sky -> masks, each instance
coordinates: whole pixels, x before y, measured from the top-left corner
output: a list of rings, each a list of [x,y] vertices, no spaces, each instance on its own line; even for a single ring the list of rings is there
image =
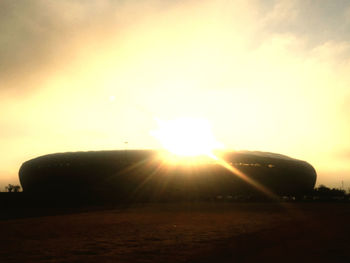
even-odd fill
[[[215,137],[226,149],[276,152],[307,161],[314,166],[318,174],[317,185],[324,184],[328,186],[350,188],[350,2],[346,0],[300,0],[278,1],[271,0],[165,1],[158,0],[130,1],[95,0],[89,1],[17,0],[1,0],[0,5],[0,188],[9,183],[18,183],[18,169],[24,161],[45,154],[58,152],[95,150],[160,148],[160,143],[149,133],[157,127],[156,119],[199,118],[207,120]]]

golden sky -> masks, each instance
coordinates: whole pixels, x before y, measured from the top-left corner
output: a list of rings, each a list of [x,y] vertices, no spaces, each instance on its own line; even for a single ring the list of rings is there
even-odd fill
[[[208,121],[216,138],[228,149],[240,149],[276,152],[308,161],[318,172],[318,184],[340,187],[342,179],[346,188],[350,185],[350,2],[345,0],[313,1],[298,0],[280,1],[243,0],[239,1],[165,1],[158,0],[132,1],[69,1],[39,0],[23,1],[5,0],[0,2],[0,184],[18,183],[18,170],[22,162],[46,153],[89,150],[124,149],[126,140],[128,149],[159,148],[160,144],[149,132],[157,127],[156,119],[169,120],[180,118],[200,118]]]

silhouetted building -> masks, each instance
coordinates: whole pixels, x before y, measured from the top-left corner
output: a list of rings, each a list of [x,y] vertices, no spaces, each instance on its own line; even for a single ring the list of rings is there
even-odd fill
[[[242,152],[222,152],[217,154],[228,164],[226,168],[213,159],[208,159],[195,164],[195,159],[182,163],[171,163],[160,157],[158,151],[146,150],[74,152],[52,154],[41,156],[23,163],[19,172],[20,181],[24,192],[29,193],[77,195],[81,193],[112,196],[116,198],[149,200],[164,199],[201,199],[212,198],[219,195],[226,196],[232,196],[242,194],[258,193],[257,188],[230,171],[227,167],[237,169],[251,179],[277,195],[300,195],[305,194],[313,190],[316,180],[316,173],[313,167],[305,161],[298,160],[282,155],[270,153],[241,151]]]

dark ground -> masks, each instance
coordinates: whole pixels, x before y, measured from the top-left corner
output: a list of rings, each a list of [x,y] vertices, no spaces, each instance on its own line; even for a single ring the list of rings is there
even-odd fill
[[[350,203],[270,203],[215,203],[151,204],[88,210],[77,212],[50,209],[43,212],[24,210],[13,213],[16,209],[2,211],[0,226],[0,262],[299,262],[350,262]],[[32,217],[25,217],[26,212]]]

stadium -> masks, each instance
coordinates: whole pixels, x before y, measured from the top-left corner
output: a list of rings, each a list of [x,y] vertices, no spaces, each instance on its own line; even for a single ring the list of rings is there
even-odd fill
[[[314,168],[306,162],[278,154],[271,153],[242,151],[238,152],[221,152],[216,154],[217,158],[204,157],[200,159],[196,158],[188,158],[184,160],[176,160],[166,157],[158,151],[150,150],[121,150],[113,151],[72,152],[49,154],[32,159],[23,163],[19,171],[19,178],[24,192],[35,194],[78,196],[84,194],[92,196],[107,196],[118,199],[150,200],[207,199],[214,198],[218,196],[231,196],[259,194],[282,196],[300,196],[309,193],[314,187],[316,180],[316,173]]]

